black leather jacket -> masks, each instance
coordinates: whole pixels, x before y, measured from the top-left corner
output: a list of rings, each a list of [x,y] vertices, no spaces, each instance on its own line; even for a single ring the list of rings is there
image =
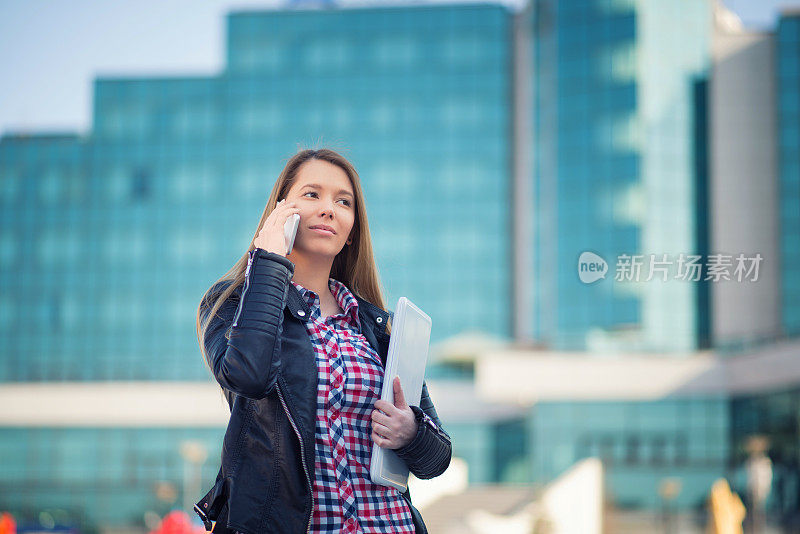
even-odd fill
[[[214,526],[214,532],[232,531],[245,534],[300,533],[309,531],[313,507],[314,452],[318,372],[313,348],[304,324],[311,311],[297,289],[290,283],[295,265],[284,256],[256,248],[250,254],[244,283],[232,293],[209,324],[204,341],[214,376],[225,392],[231,412],[223,443],[220,470],[214,485],[193,508],[210,531],[214,520],[223,519],[226,530]],[[419,423],[417,434],[409,444],[394,451],[406,462],[412,474],[422,479],[438,476],[446,470],[451,460],[451,439],[443,429],[424,383],[420,404],[412,407]],[[386,321],[392,314],[356,296],[363,335],[380,356],[385,366],[389,337],[385,330]],[[417,533],[428,533],[419,512],[412,504],[407,489],[403,494],[412,512]],[[210,295],[218,294],[230,281],[213,287]],[[205,307],[200,313],[203,320],[210,310]]]

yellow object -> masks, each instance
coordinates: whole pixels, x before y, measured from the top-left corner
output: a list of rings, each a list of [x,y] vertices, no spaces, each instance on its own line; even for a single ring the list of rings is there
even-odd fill
[[[713,484],[709,501],[710,516],[707,528],[706,530],[707,534],[743,534],[742,522],[746,514],[746,510],[740,498],[731,490],[727,480],[723,478],[718,480]]]

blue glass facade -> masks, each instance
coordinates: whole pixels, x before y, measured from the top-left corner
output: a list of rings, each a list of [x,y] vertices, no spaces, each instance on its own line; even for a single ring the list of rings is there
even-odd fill
[[[775,60],[777,81],[776,86],[778,92],[776,96],[778,131],[778,162],[780,249],[782,282],[781,307],[784,334],[792,336],[800,335],[800,14],[782,16],[778,23],[776,35],[777,41],[775,46],[776,56]]]
[[[674,504],[682,508],[702,506],[714,481],[727,474],[730,426],[729,402],[726,396],[705,396],[701,397],[633,401],[549,402],[537,403],[532,410],[530,434],[534,480],[543,483],[552,480],[582,458],[595,457],[603,461],[609,496],[615,504],[623,508],[657,509],[661,504],[658,489],[660,482],[666,477],[679,477],[683,487]]]
[[[528,438],[529,421],[523,417],[514,417],[488,421],[484,419],[449,421],[447,430],[451,437],[453,445],[453,456],[464,460],[468,467],[468,480],[469,484],[526,483],[531,482],[530,455],[530,444]]]
[[[74,380],[187,380],[208,378],[196,346],[194,311],[202,293],[244,253],[251,239],[266,198],[286,159],[299,145],[330,144],[352,159],[362,178],[377,257],[390,309],[400,295],[407,295],[436,319],[433,342],[474,327],[501,336],[509,335],[508,221],[509,13],[500,6],[436,7],[239,13],[229,15],[228,68],[217,78],[100,79],[95,82],[93,131],[86,139],[6,136],[0,145],[5,225],[2,244],[3,328],[22,335],[0,336],[7,357],[0,364],[1,381]],[[38,254],[22,255],[32,245]]]
[[[283,154],[295,140],[313,137],[346,146],[363,179],[376,253],[392,308],[399,295],[408,295],[437,320],[434,337],[438,340],[473,326],[505,337],[510,334],[507,217],[508,190],[510,15],[502,6],[426,7],[232,14],[229,18],[227,85],[237,96],[232,103],[262,131],[246,133],[252,152],[240,154],[239,163],[258,170],[279,158],[263,154],[263,146],[284,146]]]
[[[78,527],[80,532],[96,532],[99,525],[141,525],[145,511],[152,511],[162,516],[174,507],[172,494],[180,496],[186,474],[186,465],[179,452],[179,444],[185,441],[201,443],[210,451],[217,451],[201,475],[204,482],[215,477],[218,466],[211,465],[218,460],[224,429],[186,428],[0,428],[0,470],[2,474],[2,510],[14,512],[20,527],[34,519],[40,519],[39,513],[46,511],[61,523]],[[165,484],[166,493],[157,493],[158,484]]]
[[[531,11],[533,71],[534,176],[534,336],[553,349],[579,350],[610,346],[624,350],[670,351],[695,349],[707,345],[708,302],[698,297],[698,284],[645,282],[646,269],[640,283],[613,281],[617,257],[622,254],[704,254],[705,206],[695,202],[704,187],[705,173],[698,161],[706,140],[698,141],[705,115],[704,101],[697,99],[697,85],[704,80],[710,58],[710,4],[703,2],[648,2],[631,0],[558,2],[553,0],[538,0]],[[610,264],[606,279],[591,285],[583,284],[577,276],[577,260],[583,251],[595,252]],[[681,37],[673,30],[682,27]],[[615,340],[620,333],[625,341]]]
[[[600,11],[600,2],[568,2],[542,1],[535,4],[533,41],[536,67],[533,73],[535,87],[536,153],[536,250],[537,294],[535,298],[535,333],[556,347],[584,346],[586,331],[593,326],[610,327],[618,323],[636,323],[639,316],[638,299],[613,295],[605,285],[584,287],[575,275],[574,266],[582,250],[591,249],[605,258],[618,250],[631,250],[637,246],[639,228],[635,224],[612,220],[607,212],[609,193],[639,179],[639,154],[631,148],[612,146],[610,132],[601,130],[636,114],[636,81],[629,63],[625,79],[613,78],[610,66],[602,63],[601,51],[618,51],[629,54],[616,59],[630,63],[635,60],[636,32],[636,12],[634,6],[613,16]]]

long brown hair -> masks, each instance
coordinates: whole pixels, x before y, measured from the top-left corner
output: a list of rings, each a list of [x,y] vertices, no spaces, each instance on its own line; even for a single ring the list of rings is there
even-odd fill
[[[203,296],[197,309],[196,324],[198,342],[204,359],[209,368],[214,371],[204,344],[205,334],[211,319],[234,291],[244,280],[249,251],[255,248],[253,243],[266,219],[275,207],[279,200],[285,198],[291,188],[302,165],[312,159],[322,160],[338,166],[345,172],[350,180],[355,196],[355,217],[352,243],[343,247],[332,263],[330,277],[344,283],[353,293],[384,310],[386,309],[377,267],[375,261],[367,217],[366,207],[359,176],[352,164],[343,156],[327,147],[318,149],[303,149],[290,157],[274,185],[251,240],[250,247],[228,272],[215,282]],[[386,328],[389,333],[391,328],[388,323]]]

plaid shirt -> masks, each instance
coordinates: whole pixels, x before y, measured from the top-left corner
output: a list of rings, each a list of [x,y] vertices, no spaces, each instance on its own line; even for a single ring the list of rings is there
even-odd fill
[[[379,356],[361,333],[357,302],[347,286],[329,277],[328,286],[343,312],[321,319],[320,300],[316,293],[292,281],[312,311],[305,324],[315,351],[319,380],[315,440],[314,502],[312,532],[321,533],[387,533],[415,533],[411,512],[405,500],[397,489],[373,483],[369,471],[372,443],[371,413],[381,393],[384,369]]]

